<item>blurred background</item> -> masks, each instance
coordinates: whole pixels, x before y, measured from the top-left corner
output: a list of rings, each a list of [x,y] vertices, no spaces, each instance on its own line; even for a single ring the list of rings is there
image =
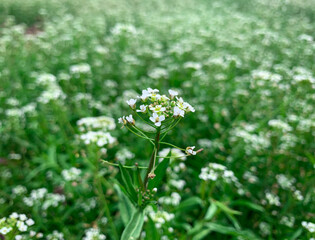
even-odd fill
[[[152,150],[150,144],[117,126],[117,118],[130,113],[129,108],[125,101],[140,95],[142,88],[157,88],[166,95],[168,89],[177,90],[197,110],[181,121],[168,137],[169,141],[181,147],[194,146],[205,149],[197,156],[171,161],[164,183],[157,193],[157,205],[149,210],[141,239],[315,239],[315,192],[314,188],[315,150],[315,40],[315,0],[233,0],[150,0],[144,1],[128,0],[1,0],[0,5],[0,219],[13,213],[24,214],[36,222],[20,233],[21,239],[118,239],[126,223],[126,218],[112,180],[118,172],[117,168],[102,164],[99,159],[131,165],[136,161],[143,166],[147,164]],[[0,239],[13,239],[2,229],[10,223],[2,219],[0,223]],[[172,149],[172,156],[179,156],[181,152]],[[160,155],[166,154],[170,149],[162,149]]]

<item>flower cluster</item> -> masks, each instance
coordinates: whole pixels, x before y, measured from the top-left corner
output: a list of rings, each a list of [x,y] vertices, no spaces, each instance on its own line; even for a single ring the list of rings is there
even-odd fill
[[[80,169],[73,167],[69,169],[64,169],[61,174],[62,174],[63,178],[67,181],[75,181],[79,180],[81,172],[83,172]]]
[[[24,239],[22,235],[19,234],[23,234],[25,235],[29,227],[33,226],[35,223],[33,219],[29,218],[24,214],[19,214],[15,212],[8,217],[9,218],[3,217],[5,218],[0,219],[0,237],[4,236],[9,239],[13,239],[14,236],[16,240],[19,240]],[[32,230],[29,234],[30,238],[38,234]]]
[[[226,166],[216,163],[209,163],[209,165],[208,166],[201,169],[201,174],[200,172],[199,178],[205,181],[211,181],[224,180],[222,181],[229,184],[232,183],[239,189],[239,194],[243,193],[242,186],[237,177],[235,176],[233,171],[227,169]]]
[[[302,224],[302,226],[306,229],[311,233],[315,233],[315,223],[303,221]]]
[[[85,231],[85,237],[84,235],[83,240],[105,240],[106,238],[106,236],[100,232],[100,230],[96,228],[90,228]]]
[[[25,197],[24,196],[23,201],[27,206],[31,207],[35,205],[40,205],[44,211],[51,207],[56,207],[61,203],[65,201],[65,196],[60,194],[54,193],[48,193],[47,189],[45,188],[39,188],[41,189],[32,190],[32,191],[29,197]]]
[[[148,214],[148,215],[152,220],[155,224],[156,228],[160,229],[162,226],[164,224],[172,220],[175,216],[173,213],[169,213],[165,211],[158,211],[156,212],[151,208],[146,209],[149,211]]]
[[[99,116],[101,117],[91,117],[83,118],[77,121],[77,124],[81,133],[79,137],[86,145],[90,145],[90,144],[94,143],[99,147],[103,147],[106,145],[112,145],[118,140],[107,131],[115,129],[116,126],[113,118],[108,117],[104,116]]]
[[[149,120],[153,123],[155,127],[161,127],[162,123],[166,123],[173,119],[184,117],[187,113],[191,112],[195,112],[195,110],[190,104],[186,102],[180,97],[178,97],[179,93],[177,91],[171,90],[167,91],[169,92],[168,96],[159,94],[159,90],[157,89],[148,88],[142,91],[142,95],[137,97],[137,99],[130,99],[126,101],[130,108],[134,110],[136,114],[141,113],[149,118]],[[124,116],[121,118],[119,118],[119,122],[125,125],[129,123],[130,124],[135,124],[132,114],[128,116]],[[138,110],[137,108],[137,103],[139,99],[140,105]]]

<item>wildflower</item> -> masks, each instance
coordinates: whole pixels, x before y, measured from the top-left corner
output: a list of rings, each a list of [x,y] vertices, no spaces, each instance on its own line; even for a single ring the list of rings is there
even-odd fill
[[[135,120],[134,120],[132,115],[130,113],[130,115],[126,117],[127,122],[133,125],[135,125]]]
[[[185,111],[181,109],[177,106],[174,107],[174,112],[173,116],[176,117],[180,116],[183,117],[184,117]]]
[[[16,219],[20,216],[15,212],[13,212],[9,217],[13,219]]]
[[[27,225],[30,226],[34,225],[34,223],[35,223],[33,219],[28,219],[26,222]]]
[[[12,229],[12,227],[7,228],[9,227],[4,227],[0,229],[0,233],[4,235],[5,235],[11,231]]]
[[[171,100],[165,95],[161,95],[160,101],[161,100],[163,102],[168,102],[166,101]]]
[[[118,119],[119,124],[120,123],[124,125],[123,126],[127,124],[127,122],[125,118],[125,116],[121,117]]]
[[[159,116],[158,114],[154,112],[153,114],[154,115],[150,117],[150,119],[153,123],[154,122],[155,125],[159,127],[161,126],[161,122],[165,120],[165,116],[163,115]]]
[[[69,169],[64,169],[61,174],[62,174],[62,175],[66,181],[75,181],[79,180],[79,177],[81,173],[81,170],[77,168],[73,167]]]
[[[162,112],[166,111],[166,108],[161,105],[157,105],[155,106],[151,106],[150,109],[152,111],[159,114]]]
[[[303,221],[301,224],[302,224],[302,226],[310,232],[313,233],[315,232],[315,223]]]
[[[169,91],[168,89],[169,95],[170,93],[170,98],[173,99],[174,99],[174,97],[178,96],[178,92],[170,89]]]
[[[196,155],[197,153],[198,152],[194,151],[195,146],[191,146],[193,147],[187,147],[186,149],[186,153],[189,155]]]
[[[27,225],[22,221],[17,221],[16,227],[17,226],[19,230],[19,231],[23,232],[27,231]]]
[[[135,99],[131,99],[126,101],[129,106],[133,109],[135,109],[137,100]]]
[[[27,218],[25,214],[20,214],[19,217],[20,220],[23,221],[27,220]]]
[[[151,94],[150,93],[148,90],[142,90],[142,95],[137,97],[139,98],[144,102],[149,98]]]
[[[139,112],[145,113],[147,110],[147,106],[145,105],[141,105],[140,108],[141,109],[136,111]]]
[[[77,65],[72,65],[70,68],[70,72],[73,74],[85,74],[90,73],[91,69],[90,65],[86,63],[82,63]]]

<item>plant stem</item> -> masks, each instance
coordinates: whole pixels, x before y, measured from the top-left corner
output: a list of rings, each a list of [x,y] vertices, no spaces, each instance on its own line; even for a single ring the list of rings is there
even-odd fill
[[[147,171],[146,176],[145,174],[144,185],[145,189],[147,189],[149,174],[154,170],[156,157],[157,153],[159,149],[160,132],[161,130],[162,129],[158,128],[156,134],[154,144],[154,148],[151,157],[149,165]]]

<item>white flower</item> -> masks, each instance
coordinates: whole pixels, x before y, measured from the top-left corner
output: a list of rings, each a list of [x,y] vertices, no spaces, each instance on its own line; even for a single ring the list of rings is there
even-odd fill
[[[186,149],[186,153],[189,155],[196,155],[196,153],[198,152],[194,151],[195,146],[191,146],[193,147],[187,147]]]
[[[27,220],[27,218],[25,214],[20,214],[19,217],[20,220],[23,221]]]
[[[145,105],[141,105],[140,108],[141,109],[136,111],[138,112],[142,112],[143,113],[147,111],[147,106]]]
[[[147,90],[142,90],[142,95],[137,97],[139,98],[143,101],[145,102],[150,96],[151,95],[149,91]]]
[[[126,117],[127,122],[134,125],[135,124],[135,120],[134,120],[132,115],[130,113],[130,115]]]
[[[168,89],[168,91],[170,95],[171,100],[172,99],[177,96],[178,96],[178,92],[170,89],[169,91]]]
[[[127,123],[124,115],[122,118],[121,116],[118,120],[118,122],[124,125]]]
[[[160,101],[161,100],[163,102],[168,102],[166,101],[171,100],[165,95],[161,95]]]
[[[154,93],[158,93],[160,91],[157,89],[147,88],[147,90],[150,94]]]
[[[16,226],[18,227],[19,231],[23,232],[27,231],[27,225],[25,225],[25,223],[21,221],[17,221]]]
[[[162,112],[166,111],[166,108],[161,105],[157,105],[155,106],[151,106],[150,109],[152,111],[159,114]]]
[[[154,112],[153,114],[154,115],[150,117],[150,120],[155,123],[155,125],[159,127],[160,125],[161,127],[161,122],[165,120],[165,116],[163,115],[159,116],[158,114]]]
[[[8,217],[15,219],[16,219],[20,216],[15,212],[14,212]]]
[[[133,109],[137,106],[136,105],[137,100],[135,99],[131,99],[126,101],[129,106]]]
[[[0,229],[0,233],[4,235],[5,235],[11,231],[12,229],[12,227],[7,228],[9,227],[4,227]]]
[[[174,108],[174,112],[173,116],[176,117],[180,116],[183,117],[184,117],[185,111],[176,106]]]
[[[184,103],[183,105],[186,112],[195,112],[195,110],[189,103],[185,102]]]
[[[24,238],[20,235],[16,235],[15,238],[15,240],[22,240]]]

